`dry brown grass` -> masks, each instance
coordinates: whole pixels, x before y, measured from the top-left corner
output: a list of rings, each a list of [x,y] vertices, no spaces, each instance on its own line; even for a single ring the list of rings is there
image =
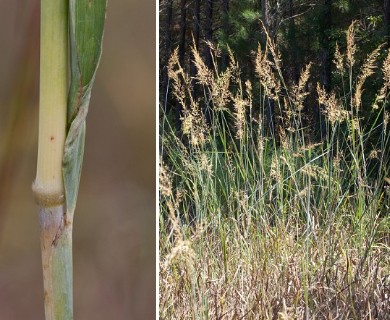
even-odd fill
[[[185,242],[181,241],[174,245],[164,245],[160,261],[160,318],[165,319],[303,319],[306,315],[313,319],[386,319],[390,311],[389,290],[390,282],[389,273],[390,253],[387,247],[387,256],[383,251],[383,247],[374,248],[369,260],[361,271],[360,265],[361,253],[355,246],[342,224],[336,223],[331,229],[306,243],[296,235],[303,234],[304,230],[288,225],[267,226],[258,221],[252,224],[246,235],[235,227],[241,223],[232,219],[227,219],[221,222],[215,219],[206,226],[197,226]],[[226,239],[222,239],[214,232],[217,225],[226,232]],[[310,304],[309,309],[305,300],[306,293]],[[330,243],[330,232],[335,235]],[[222,250],[226,245],[226,253]]]

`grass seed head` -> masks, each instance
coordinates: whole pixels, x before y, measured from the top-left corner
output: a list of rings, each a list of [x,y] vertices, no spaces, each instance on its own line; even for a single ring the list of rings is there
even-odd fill
[[[318,99],[319,104],[324,106],[323,114],[327,117],[329,122],[333,125],[337,122],[341,123],[342,122],[347,119],[348,113],[347,111],[343,109],[342,105],[336,97],[334,92],[327,94],[325,90],[317,83],[317,87]]]
[[[193,101],[190,110],[185,110],[182,119],[182,129],[183,133],[189,137],[191,145],[194,146],[201,146],[205,144],[208,139],[208,128],[206,122],[205,116],[201,111],[198,103]]]
[[[352,68],[355,63],[356,44],[355,39],[356,34],[356,30],[358,26],[358,21],[354,20],[348,28],[346,40],[347,38],[347,63],[350,68]]]
[[[260,80],[261,85],[266,89],[267,95],[276,100],[277,96],[281,89],[280,85],[280,81],[278,81],[273,71],[274,63],[270,61],[267,57],[267,50],[263,53],[259,44],[255,62],[255,70],[257,75]]]
[[[230,89],[231,76],[232,76],[230,68],[229,68],[214,80],[211,84],[211,95],[213,103],[214,108],[216,112],[219,111],[227,110],[227,104],[229,103],[231,94],[229,89]]]
[[[304,107],[303,103],[306,97],[309,93],[306,89],[306,85],[307,85],[310,75],[310,71],[312,64],[313,63],[310,63],[306,65],[306,66],[302,71],[297,85],[293,86],[292,93],[293,101],[293,105],[294,105],[296,110],[301,111],[302,111]]]
[[[245,110],[248,105],[249,105],[247,100],[242,98],[241,94],[239,92],[237,95],[233,97],[234,108],[235,112],[235,120],[236,134],[236,138],[241,140],[243,137],[245,131],[246,121],[245,114],[246,110]]]
[[[167,67],[169,77],[172,81],[173,94],[175,98],[180,104],[184,110],[187,108],[187,95],[192,92],[192,85],[191,80],[187,73],[183,69],[180,63],[178,55],[178,48],[176,48],[173,53],[168,62],[168,69]]]
[[[199,168],[205,172],[209,177],[213,175],[213,167],[209,158],[207,154],[203,152],[202,152],[199,157],[198,164],[199,162]]]
[[[383,64],[382,69],[384,82],[382,87],[379,93],[378,100],[379,101],[383,101],[390,88],[390,51],[389,51]]]
[[[206,65],[203,60],[198,50],[194,47],[193,46],[192,52],[194,59],[194,64],[196,68],[197,72],[196,73],[196,78],[199,84],[202,85],[206,85],[204,86],[210,85],[213,81],[213,74]]]
[[[164,264],[164,269],[168,269],[171,264],[175,262],[179,263],[180,265],[180,262],[184,262],[186,265],[188,262],[192,262],[195,261],[195,253],[193,249],[191,247],[191,242],[188,240],[178,240],[176,244],[172,249],[170,253],[166,256]]]
[[[164,164],[161,158],[160,157],[159,172],[159,185],[161,193],[165,196],[168,197],[172,195],[172,181],[171,176],[168,169],[167,168]]]
[[[380,44],[374,51],[369,54],[363,65],[357,81],[355,92],[355,105],[356,109],[359,109],[361,104],[361,100],[363,89],[363,85],[368,77],[374,74],[374,71],[376,67],[376,62],[382,48],[383,48],[383,44]]]
[[[336,42],[335,52],[334,57],[333,63],[335,64],[336,68],[336,72],[341,75],[344,73],[344,56],[341,54],[338,43]]]
[[[384,122],[383,120],[384,124],[384,129],[385,131],[389,122],[390,117],[390,113],[387,111],[385,111],[384,116]]]

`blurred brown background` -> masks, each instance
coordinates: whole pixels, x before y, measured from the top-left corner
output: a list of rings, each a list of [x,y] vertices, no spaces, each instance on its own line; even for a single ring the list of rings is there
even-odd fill
[[[155,319],[155,2],[130,0],[124,1],[109,1],[102,59],[93,91],[87,125],[87,138],[78,204],[74,224],[74,299],[75,319]],[[14,1],[0,0],[0,255],[0,320],[43,319],[43,295],[37,211],[31,191],[31,184],[35,176],[37,144],[39,50],[39,0],[24,0]]]

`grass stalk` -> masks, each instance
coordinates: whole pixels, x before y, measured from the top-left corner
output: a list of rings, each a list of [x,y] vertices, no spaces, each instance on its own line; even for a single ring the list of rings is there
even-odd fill
[[[107,1],[101,0],[92,2],[87,0],[41,0],[41,46],[40,69],[40,98],[37,173],[33,188],[36,200],[39,206],[39,215],[41,230],[41,242],[46,320],[73,320],[72,273],[72,231],[73,217],[76,205],[83,157],[85,132],[85,123],[96,72],[101,56],[104,25]]]
[[[68,217],[66,213],[63,181],[62,174],[62,162],[66,132],[67,97],[68,85],[68,2],[64,0],[41,0],[40,92],[38,153],[36,178],[33,186],[33,190],[39,209],[39,216],[41,232],[41,245],[44,288],[45,312],[46,320],[59,319],[73,319],[72,276],[72,217]]]

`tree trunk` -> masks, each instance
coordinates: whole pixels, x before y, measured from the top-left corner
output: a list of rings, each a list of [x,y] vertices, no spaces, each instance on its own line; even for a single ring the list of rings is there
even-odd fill
[[[195,0],[194,3],[193,25],[193,33],[195,44],[197,48],[199,47],[200,29],[200,7],[201,9],[200,2],[202,1],[198,0]]]
[[[171,53],[172,47],[172,15],[173,9],[172,0],[166,0],[166,11],[165,30],[165,48],[166,52],[165,53],[168,58],[166,59],[168,60]]]
[[[213,27],[212,29],[213,21],[213,0],[206,0],[205,15],[205,41],[208,42],[212,42],[213,34]],[[212,68],[212,58],[210,50],[207,46],[206,48],[205,53],[205,63],[207,67]]]
[[[162,63],[160,68],[161,72],[161,77],[162,81],[161,85],[162,91],[162,101],[164,101],[164,111],[169,112],[167,97],[168,85],[169,81],[168,80],[168,76],[167,67],[170,56],[172,52],[172,0],[166,0],[166,8],[165,6],[166,16],[163,32],[163,37],[162,41],[164,41],[166,45],[163,45],[163,51],[161,54],[163,58],[161,62]]]
[[[205,39],[206,43],[205,52],[205,64],[209,69],[213,69],[212,54],[208,44],[212,42],[213,38],[213,0],[205,0]],[[211,124],[211,113],[212,103],[211,98],[209,95],[207,100],[204,106],[203,110],[207,124]]]
[[[180,21],[179,25],[180,29],[179,40],[179,47],[178,51],[179,55],[179,61],[183,69],[185,68],[185,64],[186,32],[186,17],[187,11],[186,7],[187,5],[186,0],[181,0],[180,5]],[[181,129],[181,124],[182,106],[178,103],[177,103],[175,112],[176,124],[176,128],[179,132]]]
[[[266,0],[261,0],[262,16],[262,21],[264,26],[267,31],[268,33],[269,31],[269,16],[268,5],[268,1]]]
[[[329,35],[332,25],[332,19],[331,12],[332,0],[325,0],[322,15],[320,27],[320,41],[322,49],[321,52],[321,62],[322,66],[321,79],[322,84],[326,92],[330,92],[331,88],[331,63],[332,57],[330,45],[330,39]],[[320,105],[320,110],[318,110],[317,119],[320,129],[322,139],[326,139],[326,128],[324,119],[321,110],[325,107]]]
[[[332,0],[325,0],[324,7],[322,28],[321,32],[322,54],[321,60],[322,64],[322,83],[326,91],[329,92],[331,88],[331,56],[330,39],[329,34],[331,27],[332,22],[331,17],[331,12]]]
[[[289,0],[289,12],[290,20],[288,28],[288,35],[289,47],[290,51],[289,56],[291,57],[291,61],[290,61],[292,69],[291,75],[294,82],[298,84],[299,78],[299,72],[298,53],[298,49],[296,35],[296,30],[295,19],[293,18],[294,14],[294,5],[293,0]]]
[[[194,2],[193,15],[193,41],[194,41],[193,45],[195,46],[196,50],[199,50],[200,28],[200,0],[195,0]],[[194,60],[191,60],[190,67],[190,75],[192,79],[192,94],[195,101],[197,96],[196,88],[196,84],[194,80],[194,76],[195,77],[197,72],[196,67],[193,61]]]
[[[384,22],[385,34],[387,42],[388,47],[390,47],[390,0],[384,0]]]
[[[179,44],[179,61],[181,64],[184,69],[185,48],[186,32],[186,16],[187,12],[186,7],[186,0],[181,0],[180,9],[180,22],[179,27],[180,25]]]
[[[226,38],[229,36],[229,15],[228,17],[229,11],[229,0],[222,0],[223,20],[223,32]],[[223,52],[222,55],[221,64],[222,70],[226,70],[228,63],[228,56],[227,52]]]
[[[275,113],[274,100],[266,96],[265,99],[265,109],[266,123],[268,130],[266,130],[266,132],[270,137],[274,138],[275,136]],[[269,24],[269,15],[268,0],[261,0],[261,4],[262,18],[263,25],[268,34],[270,35]],[[265,41],[265,46],[267,42],[267,38],[265,35],[264,37]]]

